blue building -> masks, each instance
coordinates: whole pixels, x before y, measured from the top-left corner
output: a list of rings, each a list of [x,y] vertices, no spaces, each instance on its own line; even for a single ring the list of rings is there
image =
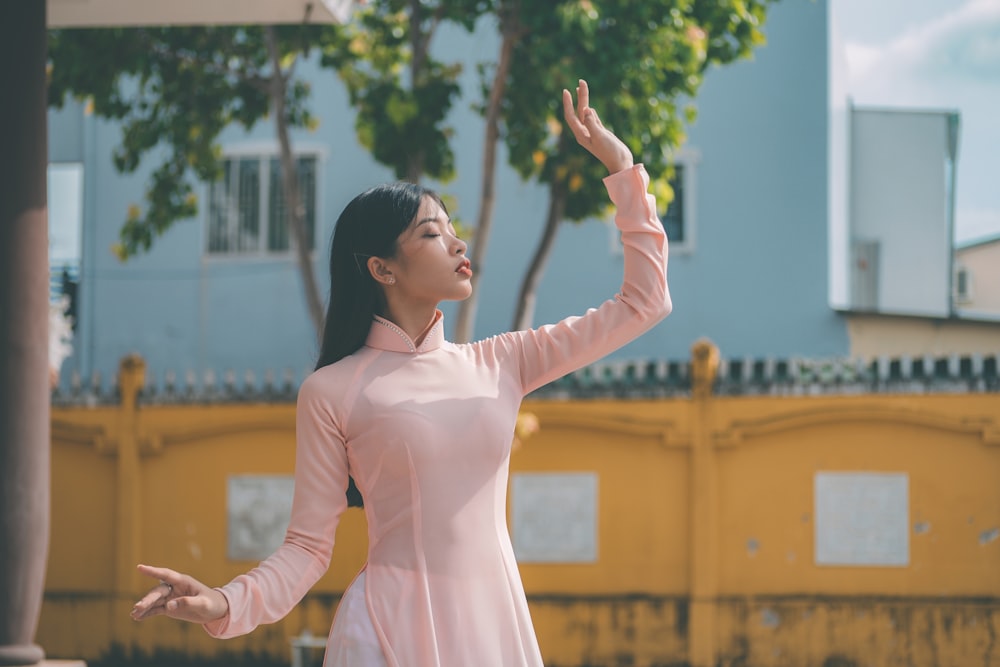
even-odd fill
[[[849,354],[845,267],[848,206],[848,99],[839,86],[841,73],[832,41],[828,1],[775,4],[764,27],[769,41],[751,59],[709,72],[696,102],[699,114],[678,157],[678,202],[669,215],[672,240],[669,276],[675,311],[665,322],[614,355],[622,359],[685,359],[695,339],[710,337],[727,357],[835,357]],[[219,185],[201,185],[199,217],[176,224],[148,253],[121,264],[111,250],[130,204],[140,203],[152,158],[136,174],[124,176],[115,171],[110,157],[121,136],[119,126],[93,117],[81,104],[50,112],[50,160],[63,179],[52,192],[81,224],[75,268],[79,275],[75,353],[63,366],[63,382],[71,375],[112,374],[124,354],[141,353],[155,379],[188,370],[263,374],[290,368],[297,379],[312,367],[317,351],[294,255],[288,248],[276,178],[277,144],[272,125],[261,124],[248,134],[234,126],[221,137],[228,177]],[[313,226],[315,272],[325,280],[328,242],[339,210],[359,191],[393,177],[358,145],[344,88],[332,72],[304,63],[314,86],[312,106],[322,122],[317,131],[293,133],[293,144],[303,169],[309,223]],[[543,225],[547,195],[543,188],[521,182],[511,169],[500,166],[495,226],[482,276],[476,338],[506,330],[513,318],[516,290]],[[537,298],[536,325],[576,314],[612,296],[620,284],[622,258],[609,220],[595,220],[562,228]],[[473,219],[478,201],[482,121],[463,101],[452,111],[458,178],[439,189],[457,200],[459,218]],[[473,100],[477,84],[473,64],[494,54],[496,37],[486,28],[473,35],[439,34],[439,47],[468,56],[463,86]],[[615,103],[594,90],[595,106]]]

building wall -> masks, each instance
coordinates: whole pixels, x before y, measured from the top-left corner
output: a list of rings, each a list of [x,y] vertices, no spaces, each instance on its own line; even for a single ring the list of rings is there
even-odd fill
[[[696,212],[694,249],[671,254],[668,272],[674,306],[672,316],[647,335],[615,356],[627,358],[685,358],[690,344],[700,336],[712,338],[727,355],[769,355],[840,356],[847,352],[845,325],[829,307],[827,265],[827,175],[828,171],[827,2],[778,3],[771,7],[765,27],[768,43],[754,52],[752,59],[709,71],[694,103],[699,115],[689,130],[685,148],[695,155]],[[621,261],[607,253],[607,231],[603,225],[589,223],[562,227],[539,294],[538,323],[577,313],[614,293],[620,283]],[[477,331],[486,335],[508,327],[515,296],[512,289],[543,226],[546,199],[527,193],[525,213],[500,213],[491,252],[490,282],[483,286],[485,302]],[[500,198],[515,196],[502,185]],[[595,106],[602,97],[595,91]]]
[[[851,121],[851,213],[852,243],[865,242],[877,244],[877,250],[870,256],[852,258],[851,308],[893,314],[948,316],[950,312],[952,213],[951,206],[954,153],[949,143],[950,114],[855,109]]]
[[[956,269],[963,268],[971,279],[970,300],[958,302],[957,306],[962,313],[994,315],[1000,317],[1000,238],[986,242],[973,244],[956,249]]]
[[[892,666],[991,665],[1000,658],[1000,528],[1000,393],[713,397],[712,352],[695,356],[690,396],[655,400],[529,401],[523,406],[541,425],[512,455],[511,529],[519,555],[530,545],[516,516],[525,503],[550,522],[550,533],[592,534],[595,548],[582,558],[518,559],[542,651],[549,665],[741,665],[821,667],[874,664]],[[37,640],[51,656],[99,657],[116,645],[125,649],[230,658],[247,653],[287,660],[290,639],[307,630],[325,637],[341,594],[365,559],[366,527],[361,510],[344,513],[330,570],[287,619],[226,642],[211,640],[199,627],[161,619],[136,624],[127,617],[133,601],[150,586],[133,569],[137,561],[170,566],[217,586],[253,566],[256,560],[227,558],[227,481],[234,475],[290,475],[294,456],[293,404],[200,401],[187,404],[136,404],[136,391],[144,384],[141,361],[128,360],[121,380],[122,405],[53,410],[52,535],[47,588]],[[542,475],[550,502],[519,495],[517,480]],[[564,478],[583,475],[596,479],[596,494],[572,496]],[[849,482],[837,495],[825,495],[820,486],[832,479]],[[831,543],[844,550],[832,560],[827,551]]]
[[[912,357],[954,355],[982,355],[991,354],[1000,349],[1000,322],[978,321],[954,319],[903,317],[873,314],[848,314],[846,318],[850,341],[850,357],[857,359],[869,360],[882,356],[908,356]]]
[[[696,244],[690,252],[672,254],[670,276],[675,307],[670,319],[616,355],[634,358],[682,358],[693,339],[708,334],[731,355],[843,356],[848,344],[844,321],[828,307],[827,270],[828,162],[827,2],[777,4],[771,9],[765,30],[769,40],[750,60],[710,71],[696,101],[700,116],[690,129],[686,149],[696,156]],[[156,377],[188,368],[263,372],[265,368],[290,368],[299,376],[314,363],[317,345],[305,311],[299,278],[291,255],[262,259],[218,259],[205,256],[207,186],[198,189],[203,208],[198,218],[178,223],[157,242],[151,252],[122,264],[109,252],[130,204],[140,204],[155,155],[133,175],[122,176],[112,168],[111,153],[119,140],[119,126],[82,116],[86,190],[81,329],[76,340],[77,355],[64,365],[64,374],[112,373],[117,360],[127,353],[142,353]],[[393,177],[358,145],[344,89],[333,73],[304,62],[300,70],[313,82],[313,103],[321,124],[315,132],[293,132],[293,143],[321,147],[320,218],[315,267],[324,284],[327,243],[337,214],[355,193]],[[476,331],[478,338],[508,329],[513,316],[516,290],[543,225],[547,199],[543,189],[522,183],[510,169],[499,170],[497,215],[489,255],[479,272],[483,280]],[[605,220],[563,226],[538,296],[537,324],[579,313],[614,295],[621,282],[621,256],[612,250]],[[465,57],[464,96],[452,113],[458,178],[447,184],[433,184],[457,200],[456,215],[467,222],[474,220],[479,194],[482,119],[468,108],[479,92],[474,63],[491,58],[498,45],[491,26],[483,24],[474,36],[450,29],[440,33],[435,44],[443,60]],[[249,131],[228,128],[220,139],[223,149],[276,148],[273,128],[265,122]],[[614,104],[612,91],[594,91],[595,104]]]
[[[828,103],[830,111],[828,136],[829,164],[828,183],[829,237],[829,302],[832,308],[843,309],[849,306],[848,268],[850,252],[850,134],[851,102],[848,93],[848,68],[845,45],[831,7],[828,2],[829,41],[828,48]]]

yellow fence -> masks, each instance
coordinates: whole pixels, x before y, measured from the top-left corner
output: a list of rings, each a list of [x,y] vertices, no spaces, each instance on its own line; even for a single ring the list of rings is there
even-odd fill
[[[549,514],[565,511],[583,534],[581,558],[524,558],[520,568],[547,665],[879,667],[1000,665],[1000,393],[718,396],[712,394],[715,350],[697,346],[686,396],[643,400],[532,400],[523,407],[538,417],[540,428],[512,457],[513,479],[554,483],[583,472],[597,487],[576,497],[581,506],[546,505]],[[227,479],[234,475],[291,475],[294,456],[294,404],[150,405],[136,403],[143,381],[141,360],[123,363],[119,405],[53,409],[52,532],[47,589],[37,641],[53,656],[97,658],[116,645],[130,651],[178,650],[191,655],[258,654],[288,661],[290,639],[306,629],[322,637],[328,629],[340,594],[364,561],[366,532],[362,510],[346,512],[329,572],[289,617],[243,638],[219,642],[195,626],[163,619],[134,624],[127,611],[147,585],[135,572],[135,563],[165,564],[217,585],[255,565],[252,561],[227,559]],[[514,503],[556,497],[543,494],[511,499]]]

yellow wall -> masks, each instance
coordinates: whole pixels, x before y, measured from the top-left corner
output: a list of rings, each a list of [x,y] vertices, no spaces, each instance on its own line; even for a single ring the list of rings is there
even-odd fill
[[[587,564],[521,564],[521,571],[543,653],[550,665],[816,665],[1000,665],[1000,483],[1000,394],[779,397],[715,397],[698,382],[691,398],[642,401],[532,401],[523,406],[538,417],[541,428],[514,453],[511,472],[590,472],[598,473],[598,560]],[[250,651],[288,660],[288,639],[307,627],[316,635],[326,634],[339,596],[362,563],[367,545],[363,512],[350,509],[340,527],[331,570],[286,620],[226,643],[210,639],[199,628],[161,618],[137,624],[127,618],[131,603],[149,585],[133,573],[136,561],[168,565],[219,585],[255,564],[226,560],[226,478],[237,473],[291,474],[294,455],[294,405],[234,404],[134,407],[128,400],[130,381],[123,376],[124,406],[53,409],[53,515],[47,591],[37,640],[51,656],[98,657],[113,644],[146,651],[168,648],[209,655]],[[909,480],[909,564],[902,567],[817,566],[814,561],[814,476],[817,471],[904,472]]]

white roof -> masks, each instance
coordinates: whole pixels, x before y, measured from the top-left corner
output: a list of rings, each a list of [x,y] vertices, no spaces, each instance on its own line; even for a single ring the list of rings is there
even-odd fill
[[[49,28],[175,25],[268,24],[309,22],[314,23],[342,22],[346,20],[354,3],[352,0],[47,0],[47,20]]]

